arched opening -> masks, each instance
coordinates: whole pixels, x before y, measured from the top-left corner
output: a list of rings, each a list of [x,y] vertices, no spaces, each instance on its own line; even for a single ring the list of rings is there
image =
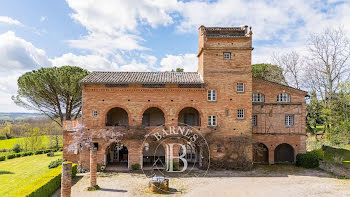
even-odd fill
[[[114,170],[127,169],[128,167],[128,156],[129,156],[128,152],[128,148],[123,144],[119,142],[113,142],[107,147],[106,154],[106,158],[107,162],[106,162],[109,168],[109,170]]]
[[[199,111],[194,108],[190,107],[186,107],[179,112],[178,117],[178,124],[179,126],[183,125],[194,126],[200,126],[201,124]]]
[[[142,121],[142,125],[145,126],[157,126],[164,125],[165,123],[165,119],[163,111],[161,109],[154,107],[150,107],[152,108],[148,108],[143,114]]]
[[[154,169],[165,169],[165,152],[164,148],[161,144],[153,143],[145,143],[145,145],[143,148],[142,155],[143,153],[143,169],[149,169],[147,168]]]
[[[253,159],[254,163],[258,163],[267,164],[268,162],[268,149],[266,145],[262,143],[255,143],[253,146]]]
[[[294,161],[294,150],[292,146],[286,143],[285,143],[278,145],[275,149],[274,153],[274,157],[275,163],[293,163]]]
[[[115,107],[108,111],[106,118],[106,126],[127,126],[129,125],[129,121],[128,114],[125,110],[119,107]]]

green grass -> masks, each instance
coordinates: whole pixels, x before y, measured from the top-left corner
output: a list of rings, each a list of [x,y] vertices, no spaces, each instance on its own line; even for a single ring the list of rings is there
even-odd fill
[[[324,156],[324,160],[328,162],[332,162],[332,163],[336,162],[337,158],[341,159],[343,164],[346,165],[350,166],[350,150],[343,148],[336,148],[327,146],[323,149],[325,154]]]
[[[12,149],[15,144],[22,144],[20,143],[24,141],[24,138],[12,138],[14,139],[0,140],[0,149]],[[50,140],[48,136],[41,136],[42,140],[42,146],[44,148],[48,148]],[[41,148],[41,147],[39,148],[40,150]]]
[[[21,188],[31,183],[32,181],[41,176],[49,171],[48,164],[52,161],[62,158],[62,152],[56,152],[54,157],[47,157],[46,154],[30,156],[17,158],[0,162],[0,196],[5,197],[10,195],[14,193]]]

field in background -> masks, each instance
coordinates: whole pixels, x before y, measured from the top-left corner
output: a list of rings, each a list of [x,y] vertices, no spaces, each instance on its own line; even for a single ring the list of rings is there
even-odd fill
[[[31,183],[32,181],[41,176],[49,171],[48,165],[52,161],[62,158],[62,152],[55,152],[55,157],[47,157],[46,154],[37,155],[17,158],[0,162],[0,196],[5,197],[10,195],[14,193],[23,187]]]
[[[12,138],[14,139],[0,140],[0,149],[12,149],[15,144],[20,144],[21,146],[21,142],[24,142],[24,138]],[[42,147],[47,148],[49,144],[49,140],[50,141],[48,136],[41,136],[42,140]]]

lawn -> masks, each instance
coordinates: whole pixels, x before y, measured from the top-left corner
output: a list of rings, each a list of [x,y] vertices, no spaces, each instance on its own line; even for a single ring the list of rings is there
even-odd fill
[[[0,149],[12,149],[15,144],[22,144],[20,143],[24,141],[24,138],[12,138],[14,139],[0,140]],[[41,136],[42,140],[42,147],[47,148],[49,145],[50,140],[48,136]]]
[[[48,165],[51,161],[56,160],[62,157],[62,152],[55,152],[55,157],[47,157],[46,154],[30,156],[17,158],[0,162],[0,196],[3,197],[9,196],[21,188],[31,183],[35,179],[41,176],[49,171]]]
[[[350,150],[343,148],[336,148],[327,146],[323,149],[325,154],[324,156],[324,160],[330,162],[338,162],[335,160],[339,160],[343,161],[343,164],[346,165],[350,166]]]

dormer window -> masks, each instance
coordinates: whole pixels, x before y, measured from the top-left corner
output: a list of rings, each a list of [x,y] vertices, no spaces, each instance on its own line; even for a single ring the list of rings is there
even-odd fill
[[[231,53],[229,52],[224,52],[223,55],[223,59],[231,59]]]
[[[260,93],[253,93],[252,100],[254,102],[264,102],[264,95]]]
[[[290,102],[290,95],[286,93],[282,93],[278,95],[277,98],[277,102],[284,102],[285,103]]]

